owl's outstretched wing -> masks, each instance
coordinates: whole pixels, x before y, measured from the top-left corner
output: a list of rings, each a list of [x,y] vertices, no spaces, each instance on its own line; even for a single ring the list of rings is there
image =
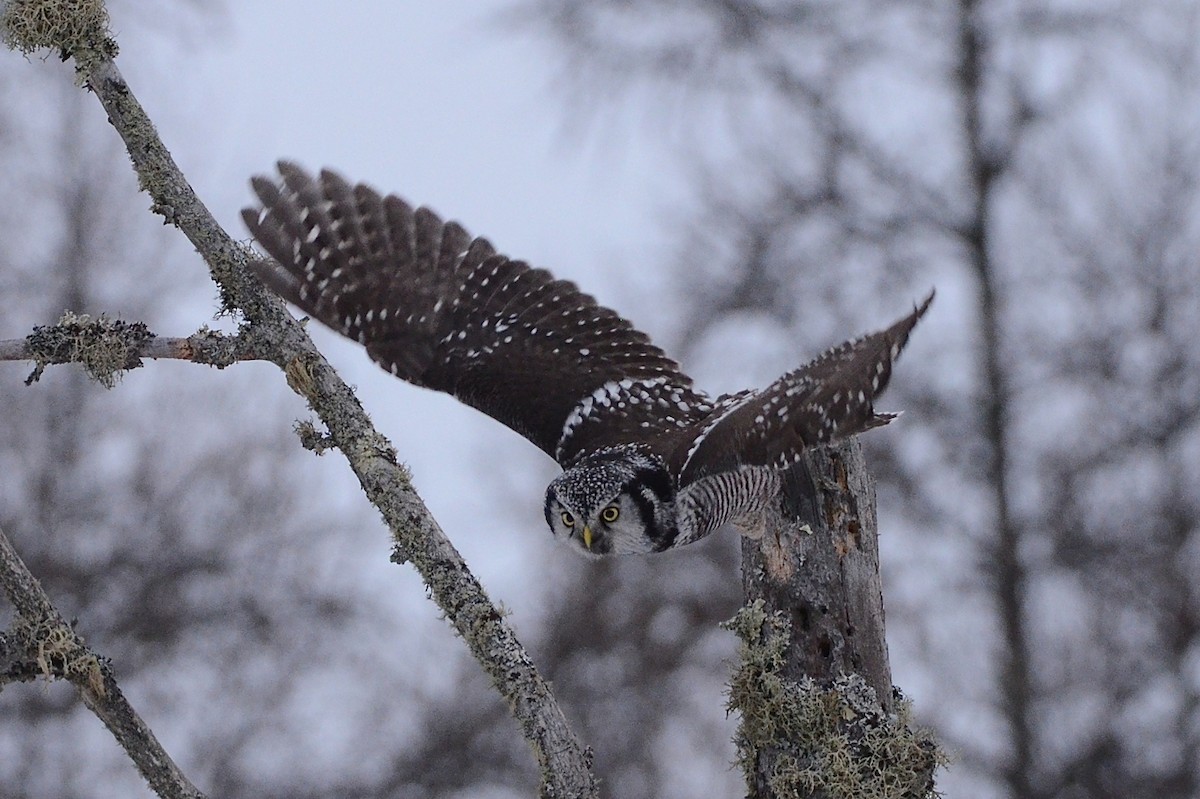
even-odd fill
[[[701,425],[691,442],[672,456],[681,487],[706,476],[747,466],[785,467],[795,462],[806,448],[826,444],[889,422],[896,414],[876,414],[872,401],[884,391],[890,378],[892,366],[906,344],[911,331],[930,306],[934,296],[933,292],[911,313],[888,328],[836,346],[799,369],[789,372],[761,391],[746,392],[724,399]]]
[[[293,163],[279,163],[280,181],[258,176],[251,182],[263,208],[242,211],[250,232],[274,260],[255,263],[255,271],[274,292],[333,329],[364,344],[371,358],[395,375],[415,384],[448,393],[514,429],[566,466],[582,454],[609,445],[676,435],[710,410],[706,398],[692,389],[692,380],[630,323],[569,283],[496,253],[491,244],[425,208],[415,209],[393,195],[383,197],[365,185],[352,186],[335,173],[323,171],[316,180]]]

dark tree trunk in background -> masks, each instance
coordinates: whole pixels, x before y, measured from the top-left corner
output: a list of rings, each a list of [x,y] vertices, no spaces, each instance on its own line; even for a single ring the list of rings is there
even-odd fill
[[[1012,407],[1009,385],[1016,365],[1005,356],[1002,298],[997,286],[1001,278],[991,250],[997,222],[996,194],[1000,180],[1010,174],[1015,162],[988,142],[984,118],[986,69],[993,68],[987,40],[981,29],[979,0],[960,0],[958,15],[958,106],[965,136],[970,210],[960,231],[967,262],[976,282],[979,337],[978,354],[983,379],[978,424],[983,446],[982,476],[993,503],[994,531],[985,560],[1004,646],[997,654],[1000,664],[999,706],[1010,731],[1011,753],[1003,771],[1011,797],[1030,799],[1043,794],[1034,790],[1033,731],[1030,708],[1036,698],[1031,673],[1030,634],[1025,623],[1025,605],[1029,593],[1028,576],[1021,555],[1023,534],[1013,508],[1009,466],[1012,460],[1009,418]]]
[[[836,447],[816,450],[789,472],[777,513],[768,514],[762,539],[743,542],[743,582],[746,605],[731,625],[744,641],[743,662],[731,681],[730,707],[742,715],[737,743],[750,797],[757,799],[812,796],[917,797],[930,796],[938,754],[932,737],[910,728],[904,703],[894,701],[885,634],[873,481],[867,472],[859,443],[855,439]]]

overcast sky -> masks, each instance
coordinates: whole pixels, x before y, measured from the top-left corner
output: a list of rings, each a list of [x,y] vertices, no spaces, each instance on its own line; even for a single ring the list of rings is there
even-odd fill
[[[563,104],[550,88],[557,63],[550,48],[498,25],[496,17],[511,1],[486,0],[463,4],[432,2],[358,2],[342,4],[331,18],[328,4],[312,1],[235,3],[229,10],[228,36],[187,58],[186,69],[179,77],[200,103],[201,116],[177,117],[179,142],[193,141],[198,128],[213,128],[194,151],[179,152],[180,160],[199,160],[192,172],[221,219],[234,225],[236,209],[247,200],[246,175],[268,168],[279,157],[294,158],[311,167],[332,166],[354,180],[364,180],[462,220],[471,231],[490,237],[506,251],[571,277],[581,277],[611,254],[636,248],[648,234],[647,215],[653,205],[661,158],[649,135],[625,126],[621,142],[566,134]],[[166,87],[153,80],[156,97]]]

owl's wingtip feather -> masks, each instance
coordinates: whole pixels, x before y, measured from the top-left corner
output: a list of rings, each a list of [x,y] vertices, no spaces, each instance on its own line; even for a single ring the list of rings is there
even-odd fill
[[[870,429],[887,425],[902,415],[904,411],[897,411],[895,412],[875,412],[871,418],[864,424],[864,431]]]
[[[915,306],[916,313],[918,317],[923,316],[932,303],[936,295],[936,287],[931,287],[928,294],[919,306]]]
[[[281,159],[276,162],[276,168],[280,175],[298,174],[307,175],[306,171],[300,165],[298,162],[288,159]]]

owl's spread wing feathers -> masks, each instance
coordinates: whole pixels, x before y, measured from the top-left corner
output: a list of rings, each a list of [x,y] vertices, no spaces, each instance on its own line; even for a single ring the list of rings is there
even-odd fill
[[[909,334],[933,301],[933,292],[914,311],[888,328],[833,347],[806,365],[788,373],[764,389],[722,398],[688,445],[675,453],[672,462],[681,486],[711,475],[745,466],[787,467],[808,447],[827,444],[871,428],[887,424],[896,414],[876,414],[872,402],[887,387],[893,364],[908,341]]]
[[[400,378],[453,396],[511,427],[566,466],[586,452],[629,441],[674,438],[710,412],[706,398],[692,389],[692,380],[630,323],[569,283],[497,253],[484,238],[473,239],[460,225],[362,185],[352,186],[329,170],[314,179],[293,163],[280,162],[281,182],[258,176],[251,182],[263,208],[242,211],[247,227],[276,263],[261,261],[254,268],[273,291],[333,329],[364,344],[371,358]]]

